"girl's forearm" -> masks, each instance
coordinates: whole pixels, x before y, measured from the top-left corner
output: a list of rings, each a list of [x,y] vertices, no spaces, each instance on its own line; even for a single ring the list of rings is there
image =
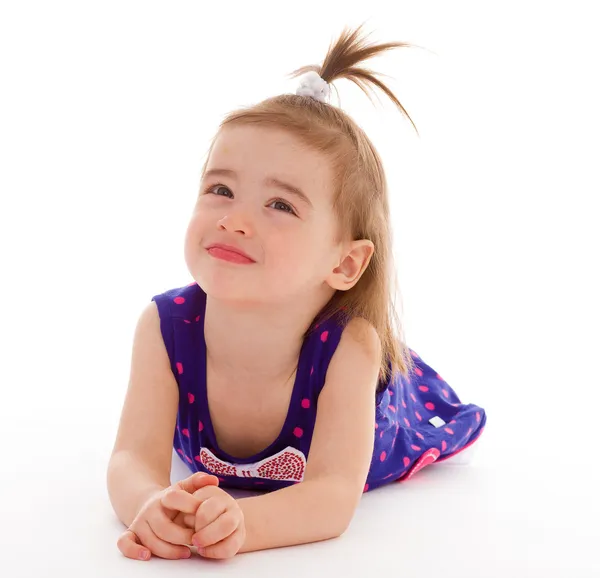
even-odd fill
[[[306,481],[271,493],[237,500],[244,514],[246,533],[246,541],[239,552],[244,552],[295,545],[330,539],[340,536],[348,527],[361,496],[360,492],[346,482],[337,480],[323,479]]]
[[[110,501],[119,519],[127,526],[131,524],[145,502],[153,495],[170,486],[170,472],[160,472],[154,471],[146,464],[132,453],[125,451],[120,451],[111,456],[107,472],[107,485]]]

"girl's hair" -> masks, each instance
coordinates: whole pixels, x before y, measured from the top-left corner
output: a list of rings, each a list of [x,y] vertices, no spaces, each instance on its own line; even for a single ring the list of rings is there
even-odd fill
[[[387,383],[392,371],[399,370],[403,376],[408,376],[414,368],[411,352],[405,343],[395,304],[397,282],[392,250],[392,233],[386,180],[381,160],[371,141],[353,119],[336,106],[316,100],[309,96],[283,94],[229,113],[221,123],[219,128],[235,125],[257,125],[283,129],[294,135],[309,148],[325,155],[332,164],[334,178],[333,209],[339,223],[339,234],[343,239],[350,235],[353,240],[367,239],[373,242],[375,249],[369,264],[356,284],[348,291],[337,291],[311,324],[307,334],[324,321],[336,314],[341,314],[346,321],[356,316],[364,318],[374,326],[382,343],[380,378]],[[362,24],[354,30],[345,29],[330,47],[322,65],[305,66],[291,73],[291,78],[314,70],[328,83],[340,78],[345,78],[355,83],[370,98],[367,89],[370,83],[381,89],[409,119],[416,131],[413,121],[390,89],[375,77],[376,72],[355,66],[360,62],[392,48],[413,46],[403,42],[376,43],[368,44],[360,35]],[[202,173],[206,170],[210,150]]]

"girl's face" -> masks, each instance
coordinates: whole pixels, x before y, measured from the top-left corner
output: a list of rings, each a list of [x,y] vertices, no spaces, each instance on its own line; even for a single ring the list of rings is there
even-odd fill
[[[332,292],[325,280],[340,262],[341,246],[334,243],[337,224],[332,207],[332,170],[324,156],[303,146],[297,138],[280,129],[250,126],[228,126],[221,131],[215,140],[185,239],[185,259],[190,272],[205,292],[220,299],[251,303],[282,303]],[[208,250],[209,246],[216,243],[235,246],[251,257],[251,263],[234,263],[218,258],[219,254]]]

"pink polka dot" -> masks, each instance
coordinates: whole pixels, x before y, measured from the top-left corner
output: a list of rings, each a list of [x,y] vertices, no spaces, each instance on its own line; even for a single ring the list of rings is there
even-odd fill
[[[379,427],[377,422],[375,422],[374,427],[376,431]]]
[[[308,398],[304,398],[301,403],[301,404],[304,409],[308,409],[310,406],[310,401]]]
[[[448,428],[444,428],[444,432],[445,431],[450,434],[454,434],[454,431],[450,428],[446,427]]]
[[[394,394],[394,391],[393,390],[388,388],[388,393],[389,391],[390,396]]]
[[[452,424],[456,423],[456,419],[455,421],[454,419],[450,421],[450,424]]]
[[[293,431],[294,436],[295,436],[298,438],[302,437],[304,432],[303,431],[300,427],[296,427]]]
[[[201,459],[199,455],[195,456],[194,458],[197,462],[201,463]]]
[[[403,460],[404,467],[408,467],[410,463],[410,459],[408,457],[404,457]]]
[[[480,421],[481,417],[479,412],[476,412],[476,417],[478,424]]]
[[[190,464],[193,463],[192,459],[190,458],[186,455],[184,456],[186,460],[186,462],[187,460]]]
[[[369,487],[369,486],[368,482],[367,484],[365,484],[363,491],[363,493],[368,491]]]
[[[197,323],[200,319],[200,315],[198,315],[195,319],[195,320]]]
[[[200,421],[198,423],[198,431],[203,431],[204,427],[203,423],[204,422]]]
[[[383,437],[384,433],[383,429],[380,433],[380,439]]]
[[[191,324],[191,321],[186,319],[184,319],[184,322],[188,324]]]
[[[419,439],[423,440],[425,439],[423,435],[419,432],[415,432],[417,436]]]
[[[443,439],[441,446],[442,447],[442,451],[445,451],[447,448],[446,440],[445,442]]]
[[[187,436],[185,437],[190,437],[189,429],[185,428],[181,430],[182,435]]]
[[[467,436],[470,436],[472,433],[472,428],[469,428],[468,432],[467,430]]]
[[[183,373],[183,367],[182,363],[178,362],[177,361],[176,366],[177,370],[180,375]]]
[[[406,404],[405,400],[402,400],[402,405],[405,410],[407,408],[407,404]]]
[[[178,450],[177,448],[177,452],[183,456],[184,454],[183,455],[183,451],[180,447]]]
[[[412,394],[411,392],[410,396],[414,403],[415,402],[416,404],[417,400],[416,397],[413,392]]]
[[[323,331],[321,334],[320,338],[322,342],[326,342],[328,337],[328,331]]]
[[[184,298],[180,296],[174,298],[174,302],[177,304],[183,304],[185,302],[185,298]]]
[[[440,380],[440,381],[444,381],[442,377],[441,377],[438,372],[436,375],[436,378]]]
[[[411,426],[409,420],[405,417],[404,416],[404,421],[406,425],[406,426],[410,428]]]
[[[447,390],[446,389],[442,389],[442,391],[443,395],[447,398],[449,398],[449,394]]]
[[[311,367],[310,375],[312,376],[312,375],[314,371],[314,366]]]
[[[419,357],[414,351],[410,350],[411,354],[414,358],[419,359]]]
[[[190,404],[194,403],[195,399],[195,397],[192,393],[188,393],[188,400]]]
[[[390,404],[388,407],[393,413],[396,413],[396,409],[395,406]]]
[[[416,376],[417,374],[420,378],[421,377],[423,376],[423,372],[420,368],[416,367],[415,370]]]
[[[419,388],[420,391],[424,392],[428,392],[429,390],[429,388],[428,387],[424,385],[420,385]]]
[[[380,455],[380,461],[382,461],[382,462],[386,459],[387,455],[385,451],[382,451]]]
[[[422,421],[423,418],[422,417],[418,411],[415,411],[415,414],[418,420],[421,421]]]
[[[411,448],[416,451],[420,451],[421,449],[422,448],[416,445],[412,444],[411,443]]]
[[[430,411],[434,411],[435,409],[435,405],[432,403],[431,402],[427,402],[425,405],[426,409],[428,409]]]

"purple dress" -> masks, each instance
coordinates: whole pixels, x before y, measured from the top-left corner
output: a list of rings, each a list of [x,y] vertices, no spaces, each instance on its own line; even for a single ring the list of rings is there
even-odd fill
[[[203,471],[217,475],[224,487],[257,490],[276,490],[303,480],[315,422],[319,395],[324,384],[327,368],[341,337],[343,325],[337,316],[327,320],[306,337],[301,349],[295,381],[286,419],[279,435],[272,444],[253,456],[239,459],[218,448],[208,409],[206,378],[206,349],[204,337],[204,318],[206,295],[196,282],[183,287],[169,290],[153,297],[159,311],[161,332],[179,390],[179,399],[174,446],[180,457],[192,472]],[[376,396],[376,412],[374,418],[374,450],[364,491],[371,490],[387,483],[406,480],[423,467],[450,457],[469,446],[481,435],[487,420],[483,408],[470,404],[462,404],[454,391],[436,372],[411,350],[416,367],[409,380],[396,373],[387,384],[381,383]]]

